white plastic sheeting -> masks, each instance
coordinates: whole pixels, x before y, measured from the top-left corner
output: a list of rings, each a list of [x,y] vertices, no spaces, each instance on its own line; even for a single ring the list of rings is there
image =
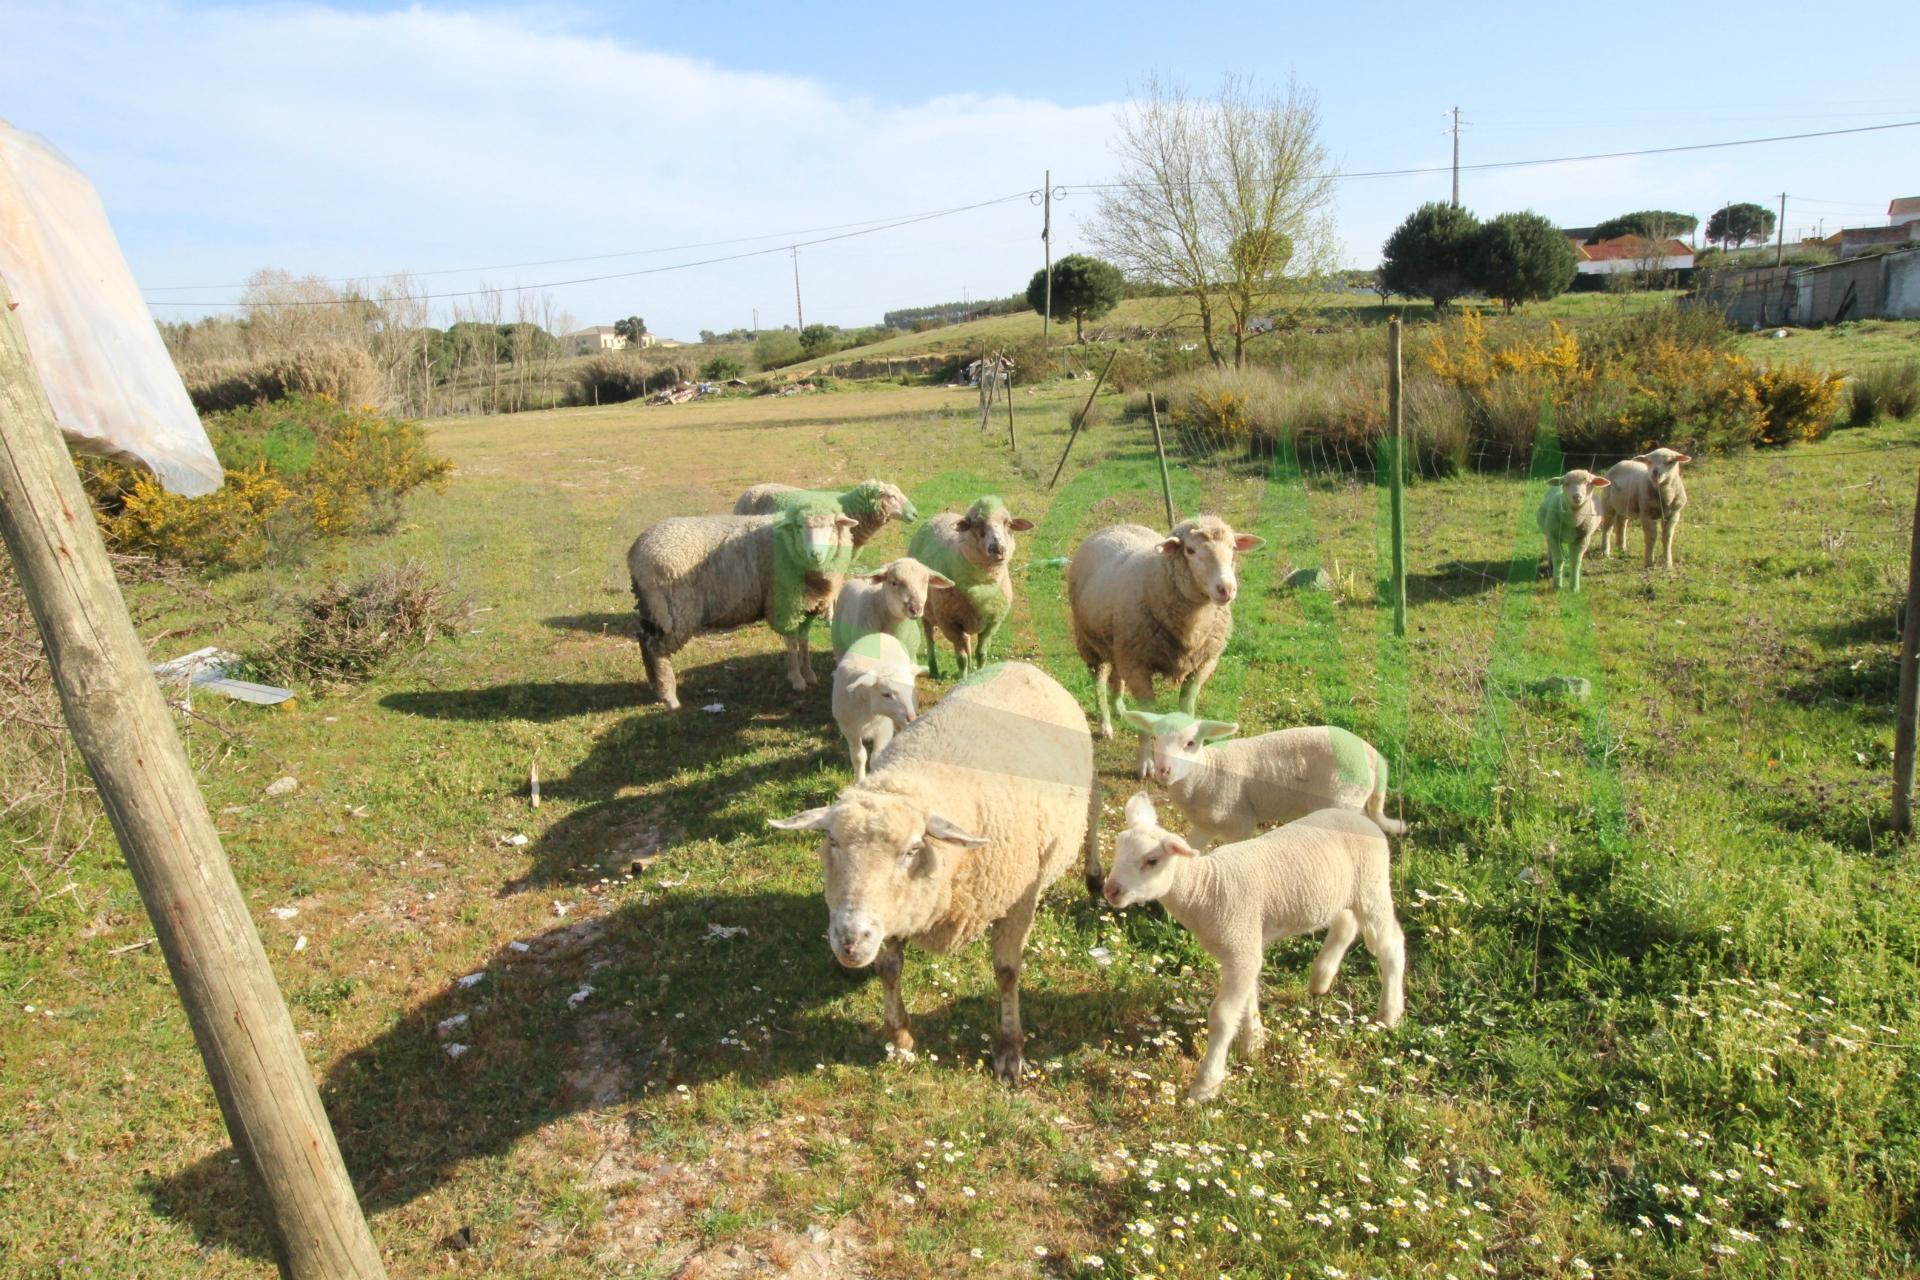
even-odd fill
[[[168,490],[191,497],[210,493],[221,485],[224,474],[157,330],[91,183],[46,141],[0,121],[0,272],[56,419],[68,441],[77,448],[150,468]]]

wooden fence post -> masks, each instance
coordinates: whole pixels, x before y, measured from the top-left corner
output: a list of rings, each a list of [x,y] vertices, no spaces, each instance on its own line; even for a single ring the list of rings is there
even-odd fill
[[[1056,484],[1073,445],[1106,375],[1118,352],[1117,345],[1109,356],[1091,391],[1083,408],[1073,419],[1069,440],[1063,450],[1062,456],[1049,483],[1049,490]]]
[[[1901,642],[1893,776],[1892,827],[1902,835],[1911,835],[1916,765],[1916,708],[1920,701],[1920,487],[1916,487],[1915,524],[1911,536],[1908,589]]]
[[[1395,636],[1405,636],[1407,607],[1405,521],[1405,445],[1401,342],[1402,336],[1400,318],[1391,317],[1388,324],[1388,379],[1390,422],[1390,474],[1389,488],[1392,594]]]
[[[237,1154],[254,1183],[281,1273],[296,1280],[384,1277],[384,1267],[361,1212],[295,1032],[142,645],[130,621],[88,501],[28,354],[25,338],[4,285],[0,285],[0,528],[39,629],[73,738],[93,776],[191,1023]]]
[[[1149,407],[1162,487],[1168,529],[1171,530],[1177,522],[1171,495],[1169,474],[1160,422],[1157,412],[1156,397],[1149,391],[1148,396]]]
[[[1007,417],[1009,432],[1009,444],[1011,449],[1017,450],[1017,438],[1013,398],[1011,365],[1004,372],[1004,384],[1006,399]]]

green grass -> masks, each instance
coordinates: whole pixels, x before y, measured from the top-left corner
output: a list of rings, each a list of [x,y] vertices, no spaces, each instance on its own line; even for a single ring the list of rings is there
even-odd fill
[[[682,653],[683,714],[644,701],[622,562],[628,540],[660,515],[724,509],[748,482],[898,479],[927,513],[991,489],[1041,526],[1021,544],[1009,655],[1042,661],[1085,700],[1054,569],[1032,566],[1115,519],[1159,521],[1150,440],[1129,420],[1085,431],[1050,495],[1073,389],[1019,396],[1021,453],[975,430],[971,392],[890,390],[450,420],[429,427],[459,469],[446,494],[417,496],[393,538],[320,548],[304,567],[217,579],[206,595],[140,587],[159,658],[213,642],[244,649],[290,588],[404,558],[423,563],[482,607],[469,634],[364,687],[279,712],[199,699],[182,729],[394,1275],[669,1275],[697,1255],[713,1276],[821,1256],[827,1275],[1082,1274],[1257,1275],[1538,1275],[1903,1276],[1919,1267],[1920,874],[1884,829],[1895,667],[1892,633],[1920,424],[1841,433],[1822,445],[1697,464],[1672,575],[1595,560],[1581,599],[1559,599],[1535,576],[1534,483],[1478,474],[1410,490],[1411,636],[1398,642],[1379,603],[1381,490],[1346,478],[1181,461],[1175,497],[1265,535],[1207,711],[1255,730],[1333,720],[1386,748],[1413,832],[1396,850],[1395,891],[1409,939],[1408,1022],[1390,1035],[1361,1022],[1378,989],[1371,959],[1356,952],[1331,998],[1306,999],[1307,940],[1272,947],[1263,986],[1270,1047],[1204,1109],[1177,1106],[1203,1036],[1212,962],[1166,920],[1096,907],[1070,875],[1047,900],[1023,982],[1032,1082],[1010,1093],[983,1066],[994,994],[985,948],[907,961],[919,1060],[884,1060],[878,987],[831,964],[814,848],[764,821],[830,799],[849,774],[824,698],[791,695],[774,638],[758,628],[698,641]],[[273,1274],[184,1019],[155,949],[139,901],[103,826],[36,898],[10,877],[0,975],[0,1273],[222,1277]],[[1574,709],[1525,696],[1535,676],[1588,675],[1596,702]],[[1101,745],[1111,832],[1129,787],[1130,743]],[[1275,584],[1305,563],[1340,567],[1341,591],[1297,596]],[[434,1025],[465,1012],[466,1057],[448,1060]],[[262,795],[285,772],[303,781],[290,797]],[[525,796],[537,760],[544,804]]]
[[[1756,359],[1802,363],[1822,368],[1849,371],[1868,366],[1920,359],[1920,320],[1868,320],[1847,322],[1818,329],[1770,328],[1739,336],[1736,349]],[[1786,338],[1773,336],[1784,331]]]

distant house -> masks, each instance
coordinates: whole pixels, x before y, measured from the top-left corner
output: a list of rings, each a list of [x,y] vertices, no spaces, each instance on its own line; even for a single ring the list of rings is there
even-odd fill
[[[626,337],[616,332],[612,326],[601,325],[567,334],[565,339],[573,355],[584,355],[625,349],[629,345]]]
[[[1920,222],[1920,196],[1893,199],[1890,203],[1888,211],[1889,224],[1895,227]]]
[[[1579,275],[1600,276],[1639,271],[1689,271],[1695,264],[1694,249],[1679,239],[1652,240],[1635,236],[1623,236],[1591,244],[1569,235]]]
[[[1887,226],[1844,228],[1837,235],[1837,251],[1841,257],[1852,257],[1883,246],[1902,246],[1920,240],[1920,212],[1911,220]]]

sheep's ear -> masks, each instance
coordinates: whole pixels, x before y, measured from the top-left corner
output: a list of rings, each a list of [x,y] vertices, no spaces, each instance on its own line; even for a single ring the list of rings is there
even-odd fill
[[[1159,552],[1166,555],[1171,555],[1179,552],[1183,547],[1183,540],[1177,536],[1170,536],[1157,544]]]
[[[1257,536],[1248,534],[1237,534],[1234,541],[1234,549],[1238,552],[1251,552],[1261,549],[1265,544],[1265,540]]]
[[[825,830],[829,827],[832,805],[807,810],[787,819],[768,819],[769,826],[784,830]]]
[[[1157,826],[1157,813],[1151,799],[1145,791],[1135,793],[1128,801],[1125,807],[1125,817],[1129,827],[1134,828]]]
[[[936,812],[930,811],[927,818],[926,831],[929,837],[945,842],[971,848],[981,847],[989,843],[988,838],[969,832]]]
[[[1171,854],[1184,857],[1198,857],[1198,853],[1180,836],[1169,833],[1161,844]]]
[[[1014,518],[1009,520],[1009,527],[1015,531],[1022,532],[1031,531],[1035,526],[1032,521],[1024,518]]]
[[[1673,460],[1676,464],[1692,462],[1691,455],[1680,454]]]
[[[1120,713],[1124,721],[1142,733],[1151,735],[1158,734],[1160,717],[1152,714],[1131,709],[1122,708]]]
[[[1634,456],[1631,460],[1645,464],[1650,464],[1650,457],[1647,453]]]
[[[1551,487],[1562,487],[1565,483],[1565,476],[1555,476],[1547,479],[1547,484]]]
[[[1591,486],[1596,488],[1605,487],[1610,487],[1611,481],[1603,476],[1593,476],[1590,482]]]
[[[945,576],[930,570],[928,574],[929,589],[952,589],[956,584]]]
[[[878,677],[873,671],[867,671],[855,676],[847,685],[848,690],[857,690],[870,687],[878,683]]]
[[[923,665],[914,665],[913,670],[916,675],[928,675],[930,672],[929,666]]]
[[[835,517],[835,523],[839,528],[846,529],[857,527],[858,521],[852,517],[843,514]]]
[[[979,527],[979,523],[970,513],[961,517],[956,526],[956,530],[960,532],[971,532]]]
[[[1204,743],[1210,743],[1233,735],[1238,729],[1237,723],[1203,720],[1197,723],[1201,739]]]

